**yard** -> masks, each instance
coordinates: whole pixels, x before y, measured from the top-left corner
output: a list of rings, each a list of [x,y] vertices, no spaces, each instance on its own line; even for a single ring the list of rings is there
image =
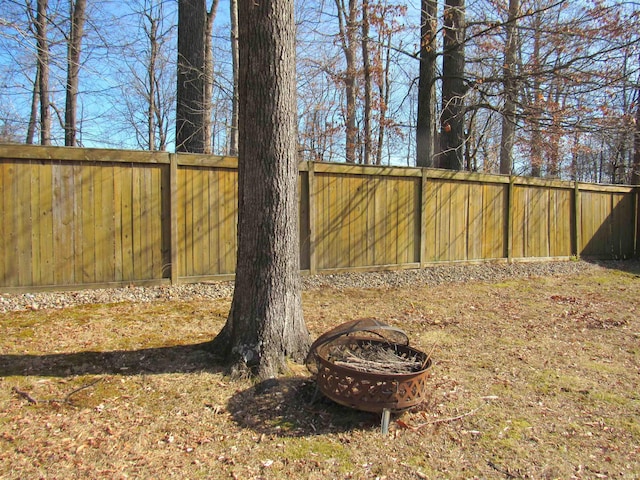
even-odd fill
[[[303,292],[305,319],[313,337],[349,319],[373,317],[404,329],[414,347],[432,352],[431,397],[419,409],[393,417],[389,435],[380,435],[380,416],[342,408],[322,398],[311,404],[316,389],[304,366],[292,365],[290,375],[261,384],[227,378],[198,345],[212,338],[225,322],[231,298],[86,305],[0,314],[0,478],[298,478],[303,479],[520,478],[639,478],[640,470],[640,266],[636,261],[584,268],[581,273],[491,281],[472,281],[405,287],[351,288],[326,285]]]

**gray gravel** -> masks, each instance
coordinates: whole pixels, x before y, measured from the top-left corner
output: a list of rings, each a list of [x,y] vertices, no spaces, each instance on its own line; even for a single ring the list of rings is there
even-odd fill
[[[353,288],[377,288],[400,287],[420,285],[435,285],[449,282],[492,281],[497,282],[512,278],[573,274],[605,268],[601,265],[579,261],[554,262],[501,263],[488,263],[473,265],[445,265],[433,266],[423,269],[409,269],[392,271],[304,276],[302,280],[304,290],[329,287],[338,289]],[[36,310],[67,307],[84,304],[130,302],[145,302],[198,299],[214,299],[230,297],[233,293],[233,282],[209,282],[203,283],[168,286],[134,287],[56,292],[49,292],[18,294],[0,294],[0,314],[13,311]]]

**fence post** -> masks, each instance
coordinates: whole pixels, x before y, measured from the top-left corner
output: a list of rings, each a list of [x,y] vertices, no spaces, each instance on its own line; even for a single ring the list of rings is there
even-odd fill
[[[179,249],[178,240],[178,184],[177,180],[178,170],[178,154],[172,153],[168,155],[170,160],[169,177],[170,189],[169,187],[170,203],[170,260],[171,264],[170,269],[170,278],[171,284],[177,284],[178,280],[178,247]]]
[[[575,249],[574,256],[579,259],[582,248],[581,229],[581,203],[579,183],[577,180],[574,183],[574,233],[573,231]]]
[[[315,223],[316,215],[316,197],[315,170],[314,161],[308,161],[308,173],[307,177],[308,183],[308,210],[309,220],[308,218],[309,226],[309,271],[312,275],[317,273],[316,251],[316,227]]]
[[[640,226],[638,210],[639,206],[639,189],[637,186],[634,190],[634,199],[633,206],[634,210],[633,215],[634,219],[634,223],[635,229],[634,227],[633,250],[633,257],[638,257],[638,238]]]
[[[512,263],[513,249],[513,204],[514,203],[513,199],[515,176],[510,174],[509,181],[508,191],[507,198],[507,233],[506,231],[507,262]]]
[[[426,268],[426,235],[425,228],[427,220],[426,217],[427,213],[427,183],[428,177],[426,168],[421,168],[421,191],[420,214],[420,268]]]

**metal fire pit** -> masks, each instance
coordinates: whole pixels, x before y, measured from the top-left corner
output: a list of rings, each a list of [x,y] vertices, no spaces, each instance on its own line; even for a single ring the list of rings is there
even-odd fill
[[[350,321],[329,331],[317,339],[312,346],[307,361],[307,368],[316,375],[317,389],[327,397],[337,403],[354,409],[382,414],[382,431],[386,433],[391,412],[398,413],[418,405],[426,399],[427,391],[427,382],[431,360],[427,354],[409,346],[406,334],[400,330],[373,319]],[[351,351],[377,347],[384,348],[401,357],[412,358],[420,367],[407,373],[393,373],[361,371],[345,362],[338,364],[331,359],[336,349]]]

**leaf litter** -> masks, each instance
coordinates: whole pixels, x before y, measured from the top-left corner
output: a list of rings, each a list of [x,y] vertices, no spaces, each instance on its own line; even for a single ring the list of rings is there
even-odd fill
[[[435,344],[429,399],[418,408],[394,417],[388,437],[380,434],[380,416],[341,407],[317,395],[315,385],[303,366],[291,365],[291,374],[263,383],[229,379],[200,346],[222,327],[231,299],[73,306],[65,309],[0,314],[0,412],[0,478],[283,478],[572,478],[637,478],[640,474],[640,340],[638,263],[630,262],[619,268],[592,267],[574,275],[551,275],[497,282],[475,281],[407,288],[335,289],[327,285],[303,293],[305,318],[313,338],[348,319],[374,317],[405,330],[412,345],[425,351]]]

